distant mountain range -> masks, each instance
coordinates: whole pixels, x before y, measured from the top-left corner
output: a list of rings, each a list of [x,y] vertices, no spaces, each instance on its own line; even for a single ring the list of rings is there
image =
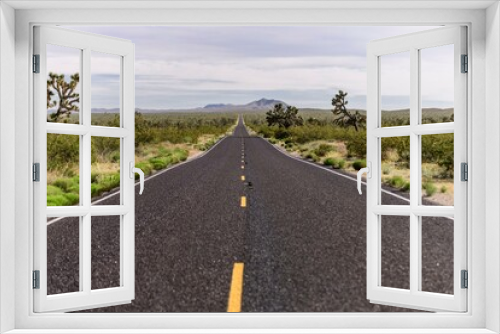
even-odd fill
[[[263,98],[259,100],[253,101],[249,103],[241,105],[227,104],[221,103],[213,104],[209,104],[201,108],[196,109],[201,109],[213,111],[213,110],[222,111],[232,111],[245,110],[243,111],[257,110],[259,111],[264,109],[267,110],[273,108],[276,104],[281,104],[285,107],[288,105],[284,102],[279,100]]]
[[[137,108],[138,111],[142,113],[154,113],[177,112],[235,112],[244,111],[248,112],[255,111],[266,111],[274,107],[274,105],[282,103],[281,104],[285,107],[289,105],[284,102],[279,100],[262,98],[262,99],[253,101],[246,104],[240,104],[242,105],[220,103],[208,104],[203,107],[184,109],[157,109]],[[92,113],[116,113],[120,110],[117,108],[92,108]],[[49,114],[54,110],[48,110]]]
[[[277,104],[282,104],[285,108],[289,105],[281,100],[261,98],[261,99],[250,102],[246,104],[234,104],[218,103],[208,104],[203,107],[180,109],[161,109],[135,108],[142,113],[161,113],[184,112],[212,113],[221,112],[263,112],[272,109]],[[120,112],[118,108],[92,108],[92,113],[99,113],[103,114],[108,113],[112,114]],[[321,111],[330,112],[332,109],[308,108],[299,108],[301,112],[306,112]],[[429,111],[438,112],[452,112],[453,110],[449,108],[441,108],[423,108]],[[406,109],[392,109],[387,111],[395,113],[408,110]],[[48,114],[55,112],[55,109],[49,109]],[[362,113],[366,112],[364,110],[355,108],[352,109],[361,111]]]

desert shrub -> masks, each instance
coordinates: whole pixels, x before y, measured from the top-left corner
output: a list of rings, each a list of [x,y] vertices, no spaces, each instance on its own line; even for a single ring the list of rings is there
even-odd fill
[[[153,169],[151,164],[145,161],[141,162],[136,163],[136,167],[141,169],[145,174],[146,175],[150,175]],[[138,176],[140,175],[136,174],[136,178],[140,177]]]
[[[346,141],[346,145],[348,156],[348,157],[352,157],[365,158],[366,156],[366,133],[365,131],[361,131],[360,130],[359,135],[353,135],[349,137]]]
[[[445,178],[446,177],[453,178],[454,172],[454,134],[441,134],[437,135],[428,135],[422,136],[422,163],[437,163],[443,170],[441,177]]]
[[[290,137],[290,134],[288,130],[278,128],[274,134],[274,137],[277,139],[284,139]]]
[[[323,163],[324,165],[328,166],[332,166],[334,162],[334,159],[332,158],[328,158],[324,160]]]
[[[382,164],[382,171],[383,175],[387,175],[390,174],[391,170],[391,167],[387,164]]]
[[[443,185],[440,190],[442,194],[443,193],[446,193],[447,191],[447,187]]]
[[[426,193],[426,196],[430,197],[431,196],[435,194],[437,192],[437,188],[434,183],[430,182],[425,182],[422,186]]]
[[[317,156],[322,157],[324,157],[327,153],[332,151],[333,149],[333,147],[329,145],[325,144],[320,144],[319,147],[314,150],[314,152]]]
[[[47,206],[69,206],[77,204],[79,201],[79,196],[78,194],[68,193],[63,193],[65,194],[47,196]]]
[[[401,188],[404,186],[405,182],[405,180],[400,176],[395,176],[391,178],[390,177],[389,181],[388,181],[391,186],[397,188]]]
[[[319,161],[319,157],[313,153],[311,152],[310,152],[306,154],[305,158],[308,159],[312,160],[316,162]]]
[[[381,140],[382,161],[390,161],[403,163],[407,165],[409,164],[410,154],[410,137],[386,137]]]
[[[49,133],[47,136],[47,170],[62,170],[69,167],[78,166],[79,160],[79,136],[73,135],[53,134]]]
[[[160,170],[166,168],[171,162],[172,164],[172,158],[170,157],[153,157],[148,160],[154,170]]]
[[[338,158],[332,158],[332,168],[335,169],[343,169],[345,166],[345,160]]]
[[[365,168],[366,166],[366,160],[357,160],[355,161],[354,161],[352,165],[354,169],[359,171],[361,168]]]
[[[405,191],[409,191],[410,189],[410,183],[407,181],[401,176],[393,176],[392,178],[388,179],[387,183],[394,188],[401,189],[399,190]]]

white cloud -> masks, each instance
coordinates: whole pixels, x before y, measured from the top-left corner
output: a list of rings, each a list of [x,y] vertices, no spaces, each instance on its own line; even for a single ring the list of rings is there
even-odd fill
[[[328,107],[331,97],[338,88],[348,91],[350,96],[364,96],[366,92],[366,45],[370,40],[428,29],[432,27],[227,27],[88,27],[72,27],[73,28],[132,40],[136,45],[136,100],[138,106],[161,108],[199,106],[213,102],[243,103],[264,96],[277,99],[281,96],[302,106],[308,105]],[[425,101],[449,101],[453,99],[453,88],[442,83],[453,81],[442,55],[434,53],[427,56],[435,63],[428,65],[428,72],[435,74],[434,78],[425,78]],[[116,61],[107,57],[101,57],[92,62],[92,73],[100,87],[92,91],[103,96],[93,99],[106,105],[107,90],[114,90],[116,86],[105,83],[116,80],[109,76],[117,73]],[[408,95],[405,82],[409,81],[408,73],[403,70],[407,65],[398,57],[392,62],[393,68],[387,75],[388,79],[384,81],[384,95]],[[64,73],[73,73],[78,66],[78,56],[74,56],[74,50],[59,49],[51,51],[48,61],[50,66]],[[365,100],[359,97],[359,103]]]

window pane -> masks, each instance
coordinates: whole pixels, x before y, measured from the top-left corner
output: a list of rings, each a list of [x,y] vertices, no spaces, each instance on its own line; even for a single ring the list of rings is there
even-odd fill
[[[93,125],[105,126],[120,127],[121,89],[121,58],[120,56],[91,51],[91,88],[92,100],[91,104],[92,120]]]
[[[421,92],[422,124],[449,122],[453,122],[454,114],[454,45],[448,45],[431,48],[428,48],[420,50],[421,78]]]
[[[121,204],[119,190],[120,192],[120,153],[121,139],[119,138],[101,137],[91,137],[91,156],[92,160],[91,171],[91,193],[93,205],[117,205]],[[99,201],[105,197],[105,195],[116,194],[114,197],[108,200]]]
[[[421,135],[422,151],[422,192],[421,205],[439,205],[454,206],[454,133],[449,134]]]
[[[453,218],[443,217],[421,217],[421,231],[422,271],[422,291],[451,294],[453,294],[454,284],[454,222]]]
[[[410,198],[409,189],[410,191],[410,139],[408,135],[404,137],[391,137],[381,138],[381,176],[382,188],[389,192],[390,194],[382,192],[381,197],[381,205],[409,205],[409,202],[402,199],[399,197]],[[395,194],[399,195],[398,197],[390,195]]]
[[[380,89],[381,125],[384,127],[410,125],[410,52],[396,53],[398,54],[384,55],[380,57],[380,82],[381,86]]]
[[[101,217],[91,217],[91,237],[92,285],[92,289],[100,289],[120,286],[120,239],[121,233],[120,229],[121,223],[121,216],[101,216]]]
[[[79,291],[79,277],[80,271],[79,267],[80,263],[79,257],[80,217],[66,217],[64,218],[57,218],[49,220],[47,228],[47,294],[58,294]]]
[[[381,216],[381,286],[405,289],[410,289],[410,218],[407,216]]]
[[[79,157],[80,151],[79,146],[80,140],[79,136],[75,135],[53,134],[49,133],[47,136],[47,206],[68,206],[80,204],[79,169]]]
[[[81,50],[72,48],[47,44],[47,122],[70,123],[80,124],[80,88]]]

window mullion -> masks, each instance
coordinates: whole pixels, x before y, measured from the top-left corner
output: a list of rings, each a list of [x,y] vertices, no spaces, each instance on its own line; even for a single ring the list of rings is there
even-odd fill
[[[82,190],[82,199],[81,203],[84,207],[86,211],[86,215],[82,219],[82,233],[80,235],[80,243],[81,261],[83,281],[80,282],[84,292],[90,293],[91,289],[91,217],[90,213],[91,199],[91,132],[87,131],[82,137],[82,145],[81,149],[82,155],[82,159],[80,159],[80,165],[81,173],[80,186]],[[82,113],[81,117],[83,125],[89,130],[91,125],[91,73],[90,62],[91,53],[90,49],[85,48],[82,53],[83,57],[82,62],[82,95],[80,98],[82,105]]]
[[[412,48],[410,51],[410,126],[413,130],[410,134],[410,205],[412,213],[410,215],[410,291],[413,293],[417,292],[420,279],[420,268],[419,217],[413,211],[418,207],[419,193],[419,185],[418,178],[420,174],[419,154],[420,150],[419,140],[419,136],[413,132],[414,128],[419,122],[419,60],[418,49]]]

